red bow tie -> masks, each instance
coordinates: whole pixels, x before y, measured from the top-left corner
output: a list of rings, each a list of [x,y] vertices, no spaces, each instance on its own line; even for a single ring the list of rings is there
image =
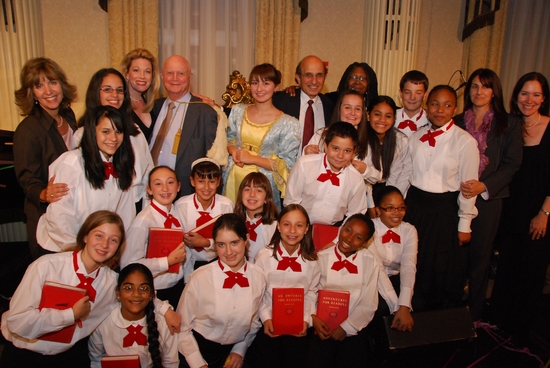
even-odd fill
[[[324,166],[326,170],[326,173],[323,173],[318,176],[317,180],[321,182],[325,182],[328,180],[330,180],[333,186],[339,186],[340,182],[338,175],[341,173],[335,173],[331,171],[329,166],[327,164],[327,159],[325,154],[324,159]]]
[[[417,131],[417,127],[416,123],[409,119],[408,119],[399,123],[398,126],[399,129],[404,129],[408,127],[411,131]]]
[[[223,288],[227,288],[231,289],[236,284],[240,286],[241,287],[249,287],[249,283],[247,278],[242,274],[237,272],[230,271],[226,271],[224,272],[227,276],[227,277],[224,281]]]
[[[152,201],[151,202],[151,207],[152,207],[164,217],[166,218],[165,222],[164,223],[164,228],[170,229],[173,225],[177,227],[181,227],[181,226],[180,222],[173,216],[174,215],[168,214],[159,207]]]
[[[132,346],[135,342],[139,345],[143,346],[147,346],[147,336],[140,331],[144,328],[140,325],[135,326],[131,325],[126,328],[128,330],[128,334],[123,338],[123,347],[128,347]]]
[[[289,268],[291,268],[292,271],[296,272],[300,272],[302,271],[301,264],[297,262],[297,257],[282,256],[282,251],[279,247],[278,252],[278,253],[281,258],[281,259],[278,263],[277,270],[285,270]],[[298,252],[298,256],[300,256],[300,252]]]
[[[115,178],[118,178],[118,175],[114,168],[113,164],[109,162],[103,162],[104,164],[104,180],[108,180],[111,175]]]
[[[253,225],[250,221],[246,221],[246,225],[248,232],[250,240],[255,242],[257,239],[257,234],[255,230],[258,226],[262,224],[262,219],[258,219],[255,224],[254,222]]]
[[[338,260],[338,261],[334,262],[331,268],[332,269],[336,271],[340,271],[344,268],[346,268],[349,273],[352,274],[357,274],[358,272],[358,267],[354,264],[350,262],[346,259],[342,260],[340,254],[338,254],[337,249],[336,251],[337,245],[335,248],[335,253]]]
[[[93,302],[95,301],[96,291],[92,285],[92,284],[95,279],[94,277],[89,277],[85,276],[81,273],[77,272],[79,268],[77,260],[78,251],[73,251],[73,264],[75,272],[80,282],[76,287],[81,288],[87,290],[87,296],[89,296],[90,301]],[[97,269],[96,278],[99,273],[100,269]]]
[[[384,243],[384,244],[389,242],[392,241],[395,243],[400,243],[400,235],[394,232],[390,229],[382,236],[382,243]]]
[[[428,141],[428,143],[431,147],[435,147],[436,143],[436,139],[435,138],[440,135],[447,131],[453,126],[454,123],[451,119],[451,121],[447,126],[445,129],[440,129],[434,132],[430,130],[428,130],[426,134],[423,135],[420,139],[421,142],[425,142]]]

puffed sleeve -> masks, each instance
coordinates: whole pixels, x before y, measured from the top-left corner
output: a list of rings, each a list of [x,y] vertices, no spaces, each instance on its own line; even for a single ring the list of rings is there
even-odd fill
[[[285,198],[286,187],[288,180],[290,171],[295,164],[300,145],[300,133],[298,120],[285,114],[281,119],[285,119],[284,120],[280,128],[280,133],[278,141],[275,148],[275,152],[268,157],[273,175],[274,180],[281,193],[281,197]]]

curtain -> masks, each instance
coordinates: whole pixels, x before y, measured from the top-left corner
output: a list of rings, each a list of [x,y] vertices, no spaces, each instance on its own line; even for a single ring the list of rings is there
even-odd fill
[[[122,60],[126,53],[136,48],[144,48],[150,51],[154,55],[158,55],[158,26],[159,22],[158,15],[158,0],[110,0],[108,6],[110,63],[112,67],[118,69]]]
[[[0,107],[0,129],[14,131],[22,118],[15,102],[14,93],[20,86],[19,78],[20,72],[27,60],[35,57],[44,56],[44,47],[42,33],[42,23],[40,3],[33,0],[16,0],[10,1],[2,0],[0,12],[3,23],[0,29]]]
[[[500,76],[504,92],[506,108],[516,82],[523,75],[532,71],[538,71],[550,79],[550,0],[510,0],[507,24],[502,59],[502,64]]]
[[[168,57],[176,54],[185,57],[190,63],[193,75],[191,81],[191,91],[208,96],[220,103],[222,94],[224,93],[232,72],[238,69],[248,80],[248,75],[254,64],[254,0],[161,0],[159,9],[160,29],[160,46],[159,61],[160,65]]]
[[[501,65],[501,59],[503,51],[504,39],[509,0],[500,0],[500,9],[495,12],[494,24],[477,30],[464,41],[463,48],[462,69],[467,79],[473,71],[479,68],[489,68],[499,74]]]
[[[301,11],[298,0],[256,0],[256,38],[255,42],[256,46],[255,59],[256,64],[265,63],[272,63],[283,75],[282,86],[295,85],[294,77],[296,67],[299,61],[300,19]]]

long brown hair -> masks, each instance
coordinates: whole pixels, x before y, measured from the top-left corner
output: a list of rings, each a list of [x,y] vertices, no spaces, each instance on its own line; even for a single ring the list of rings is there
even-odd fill
[[[245,176],[239,187],[234,210],[234,213],[240,216],[244,220],[246,220],[246,208],[242,202],[242,192],[247,187],[258,187],[263,189],[266,193],[265,201],[261,215],[263,224],[272,224],[277,218],[278,214],[278,209],[274,202],[271,184],[265,175],[259,172],[252,172]]]

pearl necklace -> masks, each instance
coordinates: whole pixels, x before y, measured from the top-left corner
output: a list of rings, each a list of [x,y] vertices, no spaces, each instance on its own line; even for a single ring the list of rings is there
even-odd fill
[[[537,120],[534,124],[528,126],[524,121],[524,127],[527,131],[528,130],[534,127],[539,123],[541,116],[540,112]]]
[[[57,128],[60,128],[62,126],[63,122],[63,117],[60,115],[59,115],[61,119],[60,123],[57,125]]]
[[[137,99],[134,98],[130,95],[131,100],[135,102],[138,102],[142,100],[142,97],[141,96]]]

